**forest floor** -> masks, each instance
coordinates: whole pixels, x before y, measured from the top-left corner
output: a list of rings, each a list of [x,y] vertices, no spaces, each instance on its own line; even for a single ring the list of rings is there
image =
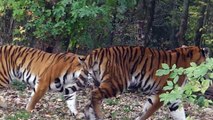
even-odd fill
[[[66,104],[63,99],[62,95],[59,93],[47,92],[43,98],[37,104],[35,110],[31,113],[26,112],[25,109],[27,103],[30,96],[30,91],[27,87],[24,91],[18,91],[13,89],[1,90],[0,92],[0,96],[4,96],[4,98],[7,102],[7,108],[0,108],[0,120],[76,120],[76,118],[72,117],[69,113]],[[105,99],[102,106],[105,117],[104,120],[132,120],[137,117],[143,108],[144,98],[136,94],[125,93],[124,94],[112,99]],[[186,111],[187,116],[190,116],[191,120],[213,120],[213,106],[209,106],[208,108],[201,108],[196,105],[191,105],[185,102],[184,106]],[[89,91],[83,91],[78,94],[77,103],[78,109],[81,113],[77,116],[77,120],[79,120],[83,119],[83,110],[84,106],[88,103],[89,99]],[[161,107],[149,120],[172,120],[169,114],[169,110],[165,107]]]

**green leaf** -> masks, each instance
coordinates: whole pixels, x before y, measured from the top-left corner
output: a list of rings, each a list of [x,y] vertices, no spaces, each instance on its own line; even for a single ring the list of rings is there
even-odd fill
[[[176,76],[173,81],[175,85],[178,81],[179,79],[179,76]]]
[[[173,72],[170,74],[170,78],[175,78],[177,76],[177,72]]]
[[[156,71],[156,75],[159,76],[167,75],[171,72],[168,70],[160,69]]]
[[[172,67],[171,71],[174,71],[172,70],[176,69],[176,65],[175,63]]]
[[[192,62],[189,64],[193,67],[196,67],[197,66],[196,63]]]
[[[177,69],[177,71],[178,75],[182,75],[185,70],[185,69],[181,67]]]
[[[173,86],[166,86],[162,89],[166,91],[168,90],[172,90],[173,88]]]
[[[169,68],[168,64],[162,63],[162,68],[168,70]]]
[[[174,87],[173,86],[173,82],[171,81],[167,81],[167,85],[170,86]]]
[[[208,75],[210,79],[213,79],[213,73],[209,73]]]
[[[195,99],[196,98],[190,97],[188,97],[188,100],[192,103],[194,103]]]
[[[210,80],[203,80],[202,83],[201,93],[204,94],[207,89],[209,88],[210,84]]]

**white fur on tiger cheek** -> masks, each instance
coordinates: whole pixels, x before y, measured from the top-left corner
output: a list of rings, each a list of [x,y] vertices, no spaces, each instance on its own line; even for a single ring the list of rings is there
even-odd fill
[[[75,77],[74,75],[75,78],[79,77],[79,76],[81,72],[80,70],[75,72]]]
[[[96,63],[93,67],[92,69],[95,71],[98,71],[99,67],[98,63]]]

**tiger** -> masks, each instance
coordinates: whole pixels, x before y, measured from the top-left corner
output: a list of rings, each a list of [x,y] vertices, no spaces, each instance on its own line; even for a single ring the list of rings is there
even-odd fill
[[[26,111],[32,112],[35,106],[48,90],[51,90],[55,92],[59,92],[63,93],[65,100],[70,111],[72,115],[76,115],[78,112],[76,108],[76,92],[68,92],[70,91],[69,87],[74,83],[78,84],[86,84],[79,81],[75,82],[79,75],[83,65],[79,62],[79,58],[84,57],[84,56],[71,53],[48,53],[38,49],[13,45],[5,45],[0,47],[0,88],[9,88],[10,82],[11,84],[14,80],[18,80],[28,85],[32,88],[32,92],[29,101],[26,106]],[[0,100],[2,107],[7,106],[3,102],[3,100]]]
[[[90,102],[86,106],[84,111],[85,119],[95,120],[103,119],[103,114],[101,111],[101,104],[104,98],[109,98],[114,97],[125,92],[133,91],[137,91],[148,97],[144,105],[142,112],[135,120],[144,120],[148,118],[164,104],[159,97],[161,94],[167,92],[163,88],[167,83],[169,75],[159,76],[156,75],[156,71],[162,67],[162,63],[167,63],[170,67],[175,64],[178,68],[181,67],[185,68],[189,67],[191,62],[195,62],[197,64],[203,63],[208,56],[208,49],[194,46],[185,46],[170,50],[161,50],[140,46],[114,46],[106,48],[99,48],[95,49],[84,58],[83,59],[79,58],[79,60],[83,67],[79,76],[79,80],[83,81],[87,80],[91,86],[94,86],[91,91]],[[176,120],[186,120],[184,108],[181,106],[182,102],[181,100],[177,100],[170,103],[166,106],[169,108],[172,118]],[[186,76],[183,75],[179,77],[178,84],[180,86],[184,85],[186,81]]]

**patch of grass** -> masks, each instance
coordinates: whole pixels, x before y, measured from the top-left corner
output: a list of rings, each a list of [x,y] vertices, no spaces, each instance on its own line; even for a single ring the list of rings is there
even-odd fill
[[[131,119],[127,117],[123,117],[122,120],[129,120]]]
[[[24,91],[26,88],[27,87],[25,83],[22,82],[17,80],[13,80],[11,84],[13,86],[11,87],[19,91]]]
[[[117,112],[112,112],[111,115],[112,119],[116,119]]]
[[[30,117],[31,116],[30,113],[29,113],[25,110],[19,110],[21,111],[17,111],[16,113],[10,115],[5,118],[7,120],[28,120]]]
[[[119,99],[107,99],[105,100],[106,104],[111,106],[114,105],[118,105],[119,101]]]
[[[132,110],[129,105],[125,105],[123,111],[124,109],[124,112],[128,113],[132,111]]]

